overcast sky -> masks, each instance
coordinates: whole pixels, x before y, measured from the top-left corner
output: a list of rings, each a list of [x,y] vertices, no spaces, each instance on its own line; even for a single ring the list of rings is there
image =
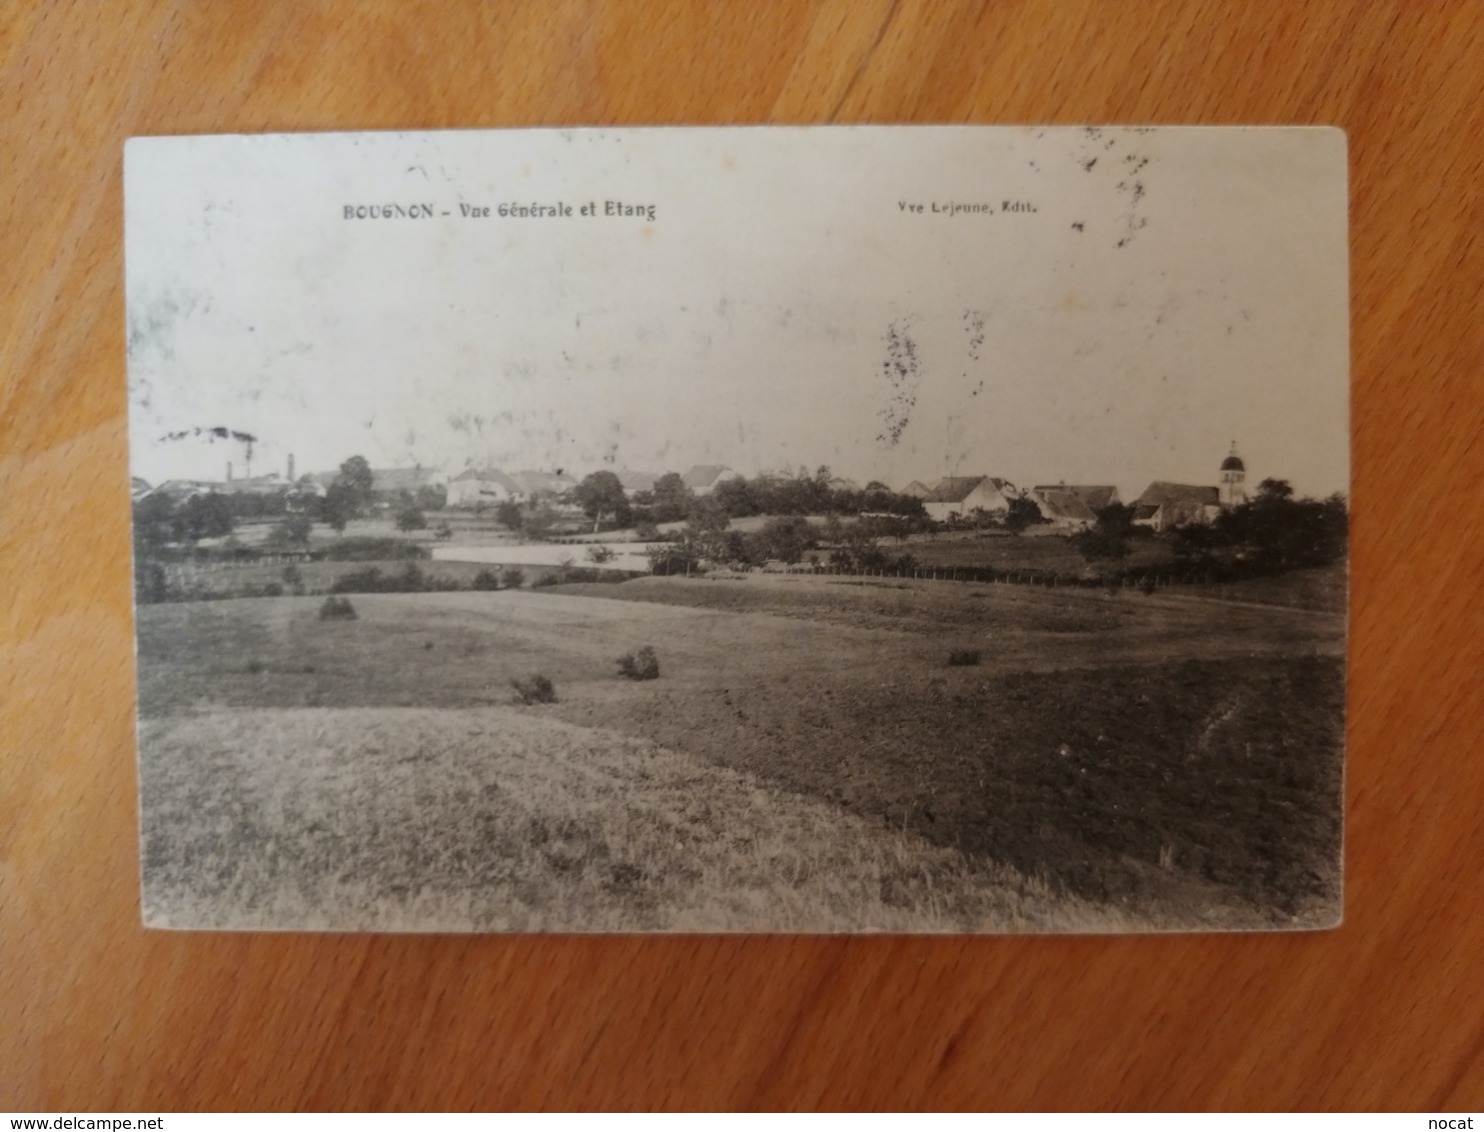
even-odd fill
[[[1253,479],[1285,477],[1304,495],[1348,490],[1347,175],[1343,136],[1327,130],[836,128],[258,136],[130,141],[125,166],[132,465],[143,478],[222,478],[228,459],[244,472],[242,445],[162,436],[217,425],[257,436],[252,471],[329,470],[354,453],[385,466],[669,470],[720,462],[747,474],[800,464],[891,484],[981,473],[1034,482],[1116,483],[1129,499],[1153,479],[1210,484],[1234,439]],[[569,204],[570,218],[463,218],[459,205]],[[432,219],[345,219],[345,206],[432,205]],[[654,207],[654,216],[602,216],[606,200]],[[988,212],[933,213],[933,204],[987,204]]]

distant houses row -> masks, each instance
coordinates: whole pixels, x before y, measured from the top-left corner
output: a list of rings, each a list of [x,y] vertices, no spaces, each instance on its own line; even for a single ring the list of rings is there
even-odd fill
[[[1095,523],[1099,509],[1122,502],[1116,485],[1041,484],[1022,491],[1009,480],[987,475],[946,476],[930,486],[918,480],[907,484],[899,493],[921,499],[927,516],[942,523],[981,512],[993,516],[1007,514],[1015,500],[1029,500],[1052,529],[1081,529]],[[578,486],[578,479],[564,472],[516,471],[471,468],[451,476],[437,469],[420,467],[372,469],[372,493],[387,498],[432,489],[445,491],[447,507],[470,508],[562,496]],[[1220,467],[1221,487],[1153,481],[1134,502],[1133,522],[1161,531],[1185,524],[1210,522],[1223,508],[1245,501],[1245,468],[1234,447]],[[221,481],[171,480],[154,487],[139,478],[132,480],[133,499],[160,494],[179,500],[206,493],[323,496],[339,472],[308,474],[296,480],[276,473]],[[694,495],[708,495],[724,482],[743,478],[741,474],[721,464],[694,465],[680,477]],[[653,491],[660,474],[622,470],[615,473],[627,494]],[[855,482],[837,477],[827,483],[834,490],[859,490]]]
[[[982,511],[992,516],[1007,514],[1013,500],[1025,498],[1035,505],[1045,523],[1055,530],[1079,530],[1096,523],[1098,510],[1122,502],[1115,485],[1037,485],[1022,493],[1010,481],[990,476],[946,477],[931,489],[914,482],[903,492],[920,498],[929,517],[941,523]],[[1134,503],[1133,522],[1160,532],[1183,524],[1211,522],[1223,509],[1220,490],[1214,486],[1190,485],[1158,481],[1151,483]]]
[[[1123,502],[1115,485],[1070,485],[1065,483],[1037,485],[1023,492],[1007,479],[985,475],[944,477],[931,487],[917,480],[907,485],[902,492],[920,498],[929,517],[941,522],[981,511],[991,515],[1005,515],[1015,500],[1026,499],[1035,504],[1043,520],[1054,529],[1082,529],[1096,522],[1098,510]],[[1133,522],[1159,532],[1190,523],[1210,523],[1223,509],[1245,501],[1245,465],[1233,447],[1219,468],[1220,486],[1183,484],[1164,481],[1153,481],[1133,504]]]
[[[464,508],[510,501],[520,502],[560,496],[578,486],[578,479],[564,472],[526,471],[506,472],[494,469],[469,469],[452,476],[438,469],[418,466],[409,468],[371,468],[373,495],[385,497],[444,489],[448,506]],[[179,501],[199,494],[323,496],[339,475],[338,471],[305,474],[296,480],[278,473],[221,480],[172,479],[155,486],[136,476],[131,480],[131,496],[136,501],[150,495],[163,495]],[[697,495],[707,495],[723,482],[743,478],[741,474],[723,465],[695,465],[681,477],[687,487]],[[619,480],[628,494],[651,491],[661,474],[618,470]]]
[[[496,504],[508,501],[522,502],[545,496],[558,496],[576,487],[579,481],[566,473],[522,472],[506,473],[499,470],[470,468],[446,480],[447,506],[460,508]],[[694,465],[681,477],[687,488],[697,495],[709,495],[721,482],[743,478],[740,474],[722,465]],[[652,491],[662,474],[618,469],[615,473],[627,495]]]

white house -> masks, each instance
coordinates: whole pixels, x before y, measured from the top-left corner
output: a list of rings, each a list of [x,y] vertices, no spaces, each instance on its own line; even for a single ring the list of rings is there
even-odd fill
[[[944,521],[955,515],[963,516],[979,510],[994,514],[1005,514],[1011,502],[1018,494],[1013,484],[1001,478],[982,476],[944,477],[923,500],[926,513],[934,520]]]
[[[483,505],[493,505],[515,499],[520,492],[513,480],[498,470],[471,468],[450,479],[447,485],[447,506],[454,508],[471,508]]]
[[[697,495],[705,495],[711,493],[720,483],[743,478],[741,474],[723,465],[695,465],[682,477],[686,485]]]
[[[563,495],[577,486],[578,480],[562,471],[548,472],[526,470],[513,473],[508,477],[516,487],[517,498],[523,501],[545,497],[549,498]]]

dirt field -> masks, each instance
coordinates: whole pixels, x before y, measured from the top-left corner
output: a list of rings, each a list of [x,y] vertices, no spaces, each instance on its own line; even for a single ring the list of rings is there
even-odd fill
[[[355,737],[321,757],[302,734],[318,708],[418,709],[386,724],[402,736],[359,764],[370,792],[408,750],[471,712],[489,712],[448,755],[476,779],[528,749],[518,719],[577,729],[529,749],[572,748],[633,774],[624,743],[659,748],[704,800],[744,782],[761,811],[817,815],[779,819],[778,841],[810,865],[811,893],[871,890],[893,913],[823,901],[821,927],[867,923],[934,930],[978,915],[985,926],[1015,922],[1062,926],[1035,894],[1054,894],[1077,922],[1119,924],[1243,926],[1332,922],[1336,913],[1343,696],[1342,617],[1161,596],[986,586],[751,575],[741,580],[657,578],[555,591],[354,596],[359,621],[319,622],[316,599],[279,598],[145,607],[140,612],[140,678],[146,758],[173,796],[205,801],[213,778],[185,754],[198,747],[229,763],[252,761],[227,738],[251,726],[305,757],[303,790],[356,755]],[[554,911],[499,897],[521,923],[558,924],[567,906],[591,923],[743,925],[702,890],[732,867],[727,854],[688,896],[675,886],[695,848],[682,840],[670,856],[645,856],[654,885],[648,904],[600,885]],[[837,856],[811,837],[846,838],[822,814],[868,840],[883,837],[935,879],[926,889],[849,871],[860,853]],[[554,762],[547,785],[523,763],[519,804],[545,814],[569,789]],[[615,657],[644,643],[658,650],[662,678],[640,684],[617,678]],[[555,682],[559,703],[513,710],[509,679],[540,672]],[[734,874],[740,889],[798,893],[796,881],[771,868]],[[174,835],[159,846],[161,876],[190,874],[176,856],[195,833]],[[360,904],[406,869],[361,876]],[[978,649],[979,665],[948,667],[949,649]],[[758,812],[739,810],[725,825],[761,828]],[[251,817],[251,808],[211,819],[232,830]],[[275,836],[301,840],[308,826],[291,820]],[[328,731],[358,733],[349,714]]]

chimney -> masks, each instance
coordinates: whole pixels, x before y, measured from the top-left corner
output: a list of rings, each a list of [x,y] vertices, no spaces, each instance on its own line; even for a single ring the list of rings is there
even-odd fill
[[[231,461],[228,461],[226,467],[226,482],[232,482],[233,478],[233,466]]]
[[[287,467],[286,478],[288,482],[292,484],[295,479],[295,467],[294,456],[291,452],[287,458]]]

